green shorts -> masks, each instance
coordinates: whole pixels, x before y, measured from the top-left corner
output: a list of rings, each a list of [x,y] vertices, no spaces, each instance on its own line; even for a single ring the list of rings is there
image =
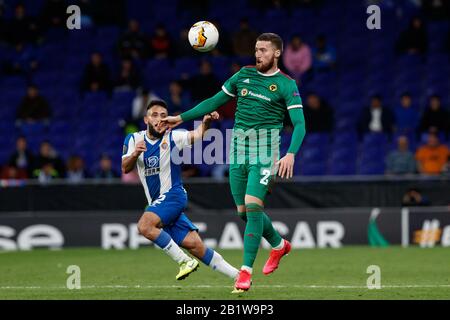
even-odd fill
[[[236,205],[244,205],[245,194],[250,195],[258,198],[264,202],[267,193],[270,192],[273,184],[276,172],[274,164],[267,165],[255,164],[230,164],[229,177],[231,192]]]

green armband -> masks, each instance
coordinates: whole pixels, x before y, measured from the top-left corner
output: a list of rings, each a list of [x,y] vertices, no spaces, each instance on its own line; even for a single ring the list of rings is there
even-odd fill
[[[294,108],[289,110],[289,114],[294,127],[290,145],[287,153],[291,153],[296,154],[300,148],[306,133],[304,114],[302,109],[298,108]]]
[[[203,101],[193,108],[181,114],[180,116],[183,121],[188,121],[193,120],[205,115],[214,111],[227,102],[232,98],[228,95],[222,91],[220,91],[214,96]]]

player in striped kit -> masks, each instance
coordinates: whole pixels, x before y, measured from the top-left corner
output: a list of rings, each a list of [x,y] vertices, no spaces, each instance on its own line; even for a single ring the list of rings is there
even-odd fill
[[[175,279],[182,280],[199,267],[199,262],[185,253],[180,247],[187,249],[190,253],[215,270],[234,279],[238,276],[238,270],[225,261],[220,254],[204,245],[198,233],[198,229],[183,212],[187,203],[187,194],[183,186],[181,178],[181,167],[171,160],[172,150],[180,150],[202,138],[204,133],[209,126],[211,120],[218,119],[218,113],[214,112],[205,116],[201,125],[192,131],[180,130],[169,131],[160,121],[168,115],[167,106],[164,101],[151,101],[148,107],[144,121],[148,129],[127,135],[124,142],[122,160],[122,172],[127,173],[136,167],[148,201],[148,205],[138,224],[139,232],[166,252],[181,267]]]

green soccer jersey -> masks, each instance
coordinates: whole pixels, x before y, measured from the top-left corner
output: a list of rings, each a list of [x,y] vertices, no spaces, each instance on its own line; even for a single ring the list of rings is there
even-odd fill
[[[279,70],[272,74],[268,75],[261,73],[253,66],[244,67],[225,82],[221,89],[227,94],[237,98],[237,107],[235,115],[235,129],[241,129],[245,130],[254,129],[282,129],[284,117],[287,109],[296,108],[302,108],[302,101],[295,80],[284,74]]]

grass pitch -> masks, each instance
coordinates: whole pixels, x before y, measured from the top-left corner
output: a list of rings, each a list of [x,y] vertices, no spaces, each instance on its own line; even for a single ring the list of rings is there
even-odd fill
[[[450,249],[441,247],[429,249],[392,247],[379,249],[364,247],[347,247],[340,249],[321,249],[293,250],[289,256],[283,258],[278,270],[269,276],[264,276],[261,271],[269,251],[261,250],[258,255],[254,269],[253,285],[249,292],[239,295],[230,294],[234,282],[202,264],[198,270],[182,281],[176,281],[175,277],[179,267],[161,251],[153,248],[142,248],[137,250],[107,251],[99,249],[68,249],[53,251],[40,249],[26,252],[0,252],[0,299],[168,299],[172,300],[205,299],[237,300],[250,299],[411,299],[450,299]],[[69,276],[66,272],[68,265],[78,265],[81,269],[81,290],[67,290],[66,281]],[[369,265],[378,265],[381,269],[381,289],[370,290],[366,287],[367,279],[370,275],[366,273]],[[223,257],[236,267],[241,264],[243,250],[219,250]]]

